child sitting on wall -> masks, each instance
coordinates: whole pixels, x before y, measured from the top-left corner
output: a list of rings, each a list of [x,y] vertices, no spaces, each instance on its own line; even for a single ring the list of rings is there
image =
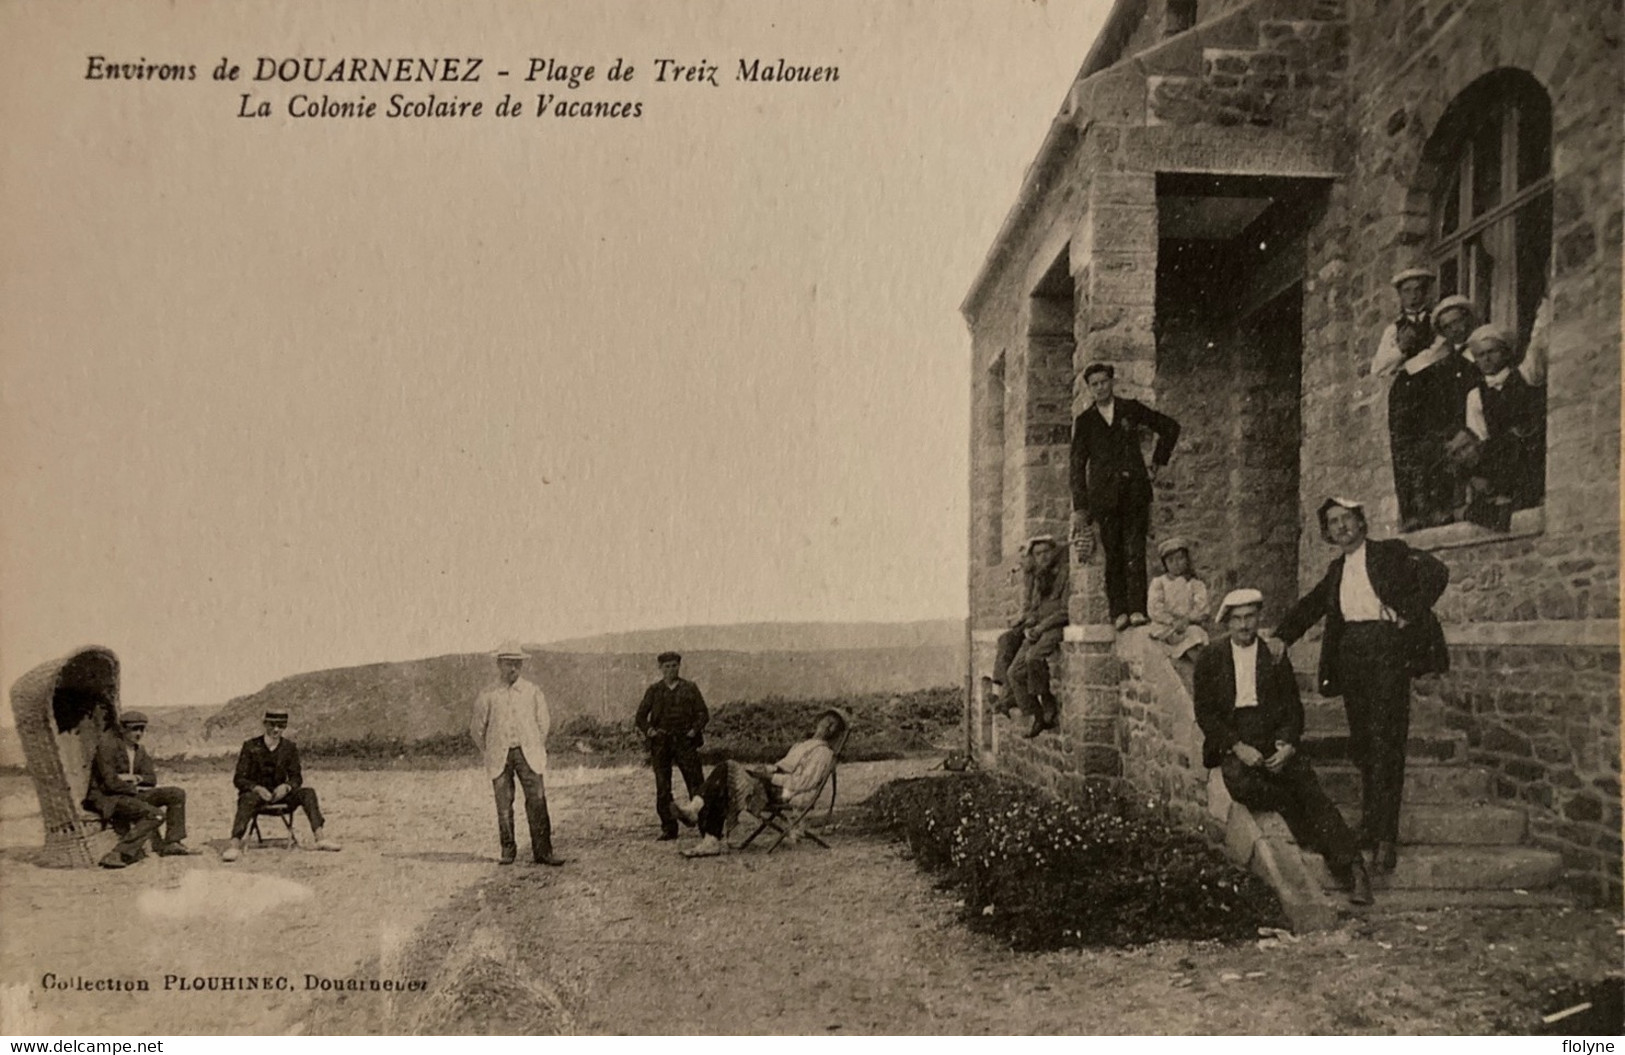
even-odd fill
[[[1207,585],[1194,574],[1187,540],[1175,537],[1158,544],[1158,551],[1165,571],[1151,582],[1148,595],[1148,614],[1151,621],[1150,636],[1163,644],[1175,659],[1186,658],[1194,662],[1193,652],[1208,643],[1209,637],[1201,625],[1206,615],[1209,601]]]

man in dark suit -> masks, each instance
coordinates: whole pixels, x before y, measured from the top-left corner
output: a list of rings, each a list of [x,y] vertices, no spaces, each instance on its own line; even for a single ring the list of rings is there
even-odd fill
[[[131,710],[122,715],[119,733],[108,732],[98,744],[84,806],[110,824],[121,836],[119,844],[100,861],[102,867],[121,868],[142,858],[147,841],[163,826],[165,834],[153,844],[159,856],[189,855],[195,852],[186,847],[186,792],[177,787],[158,787],[155,767],[149,754],[141,744],[149,720],[142,712]]]
[[[1317,511],[1323,537],[1341,551],[1317,586],[1299,600],[1281,621],[1276,633],[1288,646],[1324,617],[1318,686],[1325,697],[1343,695],[1349,730],[1350,753],[1362,777],[1361,841],[1374,846],[1377,871],[1388,872],[1395,867],[1409,722],[1411,677],[1448,670],[1448,656],[1441,626],[1431,610],[1448,584],[1449,570],[1437,559],[1398,540],[1368,540],[1364,507],[1348,499],[1328,498]]]
[[[1118,630],[1147,623],[1146,539],[1149,527],[1153,480],[1157,471],[1168,463],[1181,428],[1176,421],[1135,400],[1114,398],[1114,367],[1096,362],[1087,367],[1083,376],[1095,403],[1075,419],[1071,441],[1070,480],[1073,512],[1072,535],[1074,543],[1086,547],[1092,539],[1088,532],[1091,525],[1097,530],[1105,561],[1104,575],[1111,619]],[[1148,472],[1140,448],[1141,430],[1152,432],[1158,437]]]
[[[1263,595],[1255,589],[1240,589],[1225,596],[1217,620],[1229,630],[1229,638],[1201,651],[1194,673],[1194,704],[1197,721],[1204,733],[1203,762],[1208,768],[1219,767],[1232,799],[1252,809],[1279,812],[1301,847],[1322,854],[1334,876],[1349,890],[1352,903],[1369,904],[1372,899],[1369,875],[1360,854],[1358,841],[1319,784],[1311,765],[1297,752],[1305,721],[1294,673],[1283,651],[1260,643],[1258,627]]]
[[[315,790],[303,784],[301,763],[296,745],[284,736],[289,717],[286,710],[266,710],[263,719],[264,736],[247,739],[240,749],[233,780],[239,794],[229,844],[221,859],[229,863],[240,858],[245,835],[260,806],[284,802],[303,809],[311,826],[315,849],[338,852],[340,845],[324,836],[324,820]]]
[[[671,779],[672,765],[676,765],[683,779],[686,791],[685,801],[699,793],[704,776],[698,751],[703,742],[703,731],[709,719],[708,708],[696,684],[680,676],[681,654],[668,650],[656,658],[663,677],[648,687],[635,714],[634,725],[647,741],[656,783],[656,807],[662,830],[659,841],[676,840],[679,834],[678,817],[674,809]]]

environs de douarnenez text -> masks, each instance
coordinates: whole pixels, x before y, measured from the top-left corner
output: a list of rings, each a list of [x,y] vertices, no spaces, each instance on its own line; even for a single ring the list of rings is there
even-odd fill
[[[502,79],[511,75],[508,69],[491,70],[481,57],[258,57],[252,61],[252,77],[242,78],[245,68],[222,60],[214,79],[292,83],[482,83],[490,74]],[[101,55],[89,55],[84,79],[102,81],[193,81],[199,78],[199,66],[193,63],[152,62],[143,56],[134,61],[113,60]],[[782,57],[776,59],[738,58],[734,80],[752,83],[831,83],[839,80],[839,66],[794,63]],[[564,82],[571,90],[595,79],[598,71],[596,65],[562,62],[554,58],[529,58],[523,81]],[[658,57],[651,61],[653,83],[708,83],[716,86],[722,67],[704,60],[694,63]],[[637,67],[617,59],[610,80],[632,81]],[[221,76],[221,70],[230,67],[238,71],[230,77]]]

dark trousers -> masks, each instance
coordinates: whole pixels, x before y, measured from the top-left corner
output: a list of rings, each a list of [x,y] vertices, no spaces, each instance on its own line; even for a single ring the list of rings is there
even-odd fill
[[[1349,754],[1361,773],[1362,837],[1369,841],[1397,842],[1405,768],[1410,712],[1410,678],[1404,667],[1400,632],[1394,624],[1385,622],[1360,622],[1347,624],[1342,635],[1338,659],[1349,734]]]
[[[126,861],[136,860],[144,853],[147,842],[159,830],[165,816],[158,804],[147,800],[144,796],[119,794],[107,797],[106,801],[110,806],[110,812],[104,814],[115,832],[121,837],[114,850]]]
[[[744,765],[736,762],[722,762],[714,767],[697,792],[705,802],[698,816],[697,825],[701,833],[719,839],[723,839],[731,805],[730,767]],[[769,802],[778,801],[778,792],[776,787],[765,782]]]
[[[500,847],[504,858],[511,859],[517,856],[514,810],[515,779],[523,790],[533,859],[539,861],[552,855],[551,828],[542,776],[531,768],[519,747],[509,749],[503,772],[492,780],[498,822]]]
[[[301,787],[291,791],[280,801],[303,809],[313,831],[320,831],[324,826],[324,819],[319,807],[317,794],[311,787]],[[239,794],[231,832],[231,839],[238,840],[243,838],[259,807],[265,804],[252,789]]]
[[[1064,636],[1064,628],[1057,628],[1044,632],[1034,641],[1028,641],[1023,630],[1011,629],[999,637],[991,680],[1007,685],[1014,702],[1023,712],[1036,717],[1053,718],[1054,699],[1051,689],[1049,660],[1059,652]]]
[[[1118,509],[1095,514],[1104,556],[1104,576],[1110,616],[1114,620],[1121,615],[1146,612],[1148,585],[1146,559],[1146,544],[1150,515],[1150,493],[1147,487],[1144,494],[1127,494]]]
[[[698,826],[702,834],[722,839],[730,803],[729,798],[730,794],[728,768],[729,762],[723,762],[716,765],[700,787],[698,793],[704,800],[704,805],[699,815]]]
[[[1233,754],[1223,760],[1221,770],[1225,785],[1234,800],[1253,810],[1279,812],[1301,848],[1322,854],[1334,872],[1344,872],[1359,856],[1358,841],[1335,805],[1322,789],[1310,764],[1300,756],[1294,756],[1279,773],[1272,773],[1262,766],[1246,766]]]
[[[656,792],[656,810],[663,832],[675,835],[678,831],[678,819],[673,809],[672,766],[676,765],[683,778],[685,789],[690,797],[698,793],[704,776],[697,747],[687,735],[656,732],[650,742],[650,756],[655,778]]]

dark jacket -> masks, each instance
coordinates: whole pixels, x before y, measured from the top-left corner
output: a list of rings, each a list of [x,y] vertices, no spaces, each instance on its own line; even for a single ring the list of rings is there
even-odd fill
[[[127,743],[117,732],[107,731],[99,740],[83,805],[105,819],[111,820],[116,797],[134,795],[137,791],[155,787],[157,783],[156,770],[151,758],[143,747],[136,746],[134,767],[136,778],[133,782],[124,774],[128,766]]]
[[[302,771],[297,748],[291,740],[283,738],[274,752],[267,748],[262,736],[244,741],[240,750],[232,782],[240,792],[251,791],[256,785],[273,791],[281,784],[287,784],[292,791],[302,787]]]
[[[1136,502],[1150,503],[1150,482],[1140,449],[1140,430],[1149,430],[1158,436],[1152,460],[1159,468],[1168,463],[1181,429],[1175,420],[1134,400],[1116,397],[1112,424],[1108,425],[1097,407],[1092,406],[1075,418],[1071,443],[1070,478],[1073,510],[1094,519],[1100,514],[1118,512]]]
[[[1401,660],[1410,676],[1448,671],[1450,665],[1441,625],[1431,610],[1450,581],[1448,567],[1429,554],[1412,548],[1400,540],[1366,540],[1366,571],[1379,601],[1399,615],[1406,625],[1400,630]],[[1345,556],[1340,555],[1329,564],[1325,577],[1286,614],[1276,630],[1281,640],[1290,646],[1323,617],[1325,621],[1318,675],[1318,687],[1323,696],[1341,696],[1340,645],[1345,623],[1338,602]]]
[[[1490,387],[1486,381],[1479,379],[1478,390],[1489,434],[1480,454],[1479,471],[1490,483],[1491,493],[1513,498],[1513,509],[1530,508],[1540,504],[1544,496],[1545,430],[1545,389],[1529,385],[1517,370],[1513,368],[1499,390]]]
[[[1023,562],[1024,600],[1022,613],[1012,625],[1012,629],[1027,630],[1043,633],[1064,627],[1069,623],[1068,605],[1070,596],[1068,551],[1063,547],[1055,546],[1043,566],[1035,565],[1030,556]]]
[[[675,686],[668,689],[663,679],[649,686],[636,712],[635,727],[642,733],[656,732],[697,736],[702,733],[709,719],[708,708],[696,684],[680,677]]]
[[[1193,684],[1195,717],[1204,734],[1203,763],[1206,768],[1218,767],[1238,741],[1246,742],[1268,756],[1274,753],[1276,741],[1297,745],[1303,733],[1304,718],[1295,675],[1284,652],[1277,658],[1267,642],[1259,639],[1255,682],[1259,706],[1236,710],[1235,663],[1229,638],[1224,638],[1202,649],[1196,664]]]

